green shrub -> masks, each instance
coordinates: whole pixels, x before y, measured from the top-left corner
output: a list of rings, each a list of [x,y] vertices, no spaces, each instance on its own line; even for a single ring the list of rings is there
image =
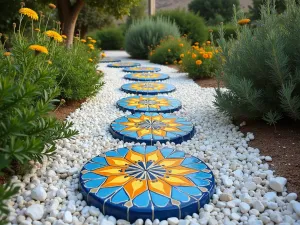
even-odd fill
[[[169,37],[164,39],[163,39],[157,47],[150,52],[149,56],[150,62],[161,64],[176,64],[181,60],[180,58],[180,54],[185,53],[187,48],[188,50],[191,46],[189,41],[185,38],[184,37],[180,38]]]
[[[207,44],[203,45],[203,47],[200,47],[197,45],[192,46],[190,49],[189,48],[182,58],[182,63],[181,65],[182,71],[187,72],[189,77],[193,79],[203,78],[208,77],[212,77],[215,75],[215,71],[217,70],[220,65],[217,55],[219,50],[215,47],[208,41]]]
[[[6,215],[9,213],[8,204],[5,202],[18,193],[19,187],[9,183],[6,184],[0,184],[0,225],[4,225],[9,223],[5,219]]]
[[[101,30],[96,33],[97,45],[99,47],[100,47],[105,50],[119,50],[123,48],[124,42],[124,35],[122,29],[121,29],[117,27],[112,27],[110,28],[105,28]]]
[[[231,38],[232,38],[236,39],[237,35],[237,30],[236,26],[235,26],[231,24],[227,24],[223,25],[224,34],[224,38],[227,40],[229,40]],[[213,27],[209,27],[209,31],[212,31],[215,41],[216,40],[220,38],[220,36],[219,32],[220,26],[211,26]]]
[[[261,20],[259,22],[260,26],[253,30],[247,25],[242,26],[238,32],[238,36],[236,41],[225,41],[224,36],[218,41],[223,50],[222,56],[226,63],[220,72],[223,76],[221,77],[228,90],[224,91],[218,89],[216,93],[216,105],[220,111],[227,113],[235,117],[258,118],[262,118],[271,124],[275,124],[281,117],[289,117],[299,121],[300,117],[300,63],[299,59],[300,45],[299,39],[300,7],[296,5],[293,0],[287,0],[287,10],[279,16],[276,12],[275,7],[271,5],[267,5],[263,7]]]
[[[100,52],[96,50],[89,50],[88,44],[84,44],[77,40],[76,39],[74,45],[71,49],[67,49],[62,46],[56,49],[56,53],[53,57],[53,65],[57,68],[58,72],[57,81],[59,85],[61,91],[60,96],[65,99],[69,99],[76,100],[83,99],[95,95],[99,89],[103,86],[104,83],[100,81],[101,76],[96,73],[96,67],[95,63],[97,63]]]
[[[134,58],[139,58],[146,59],[148,58],[149,50],[155,46],[159,45],[160,40],[166,37],[171,36],[178,38],[180,35],[178,28],[175,24],[169,21],[168,19],[160,18],[155,19],[151,18],[147,18],[142,20],[134,22],[129,28],[126,34],[125,39],[125,48],[128,53]]]
[[[170,10],[162,11],[158,12],[156,17],[159,17],[168,18],[177,25],[180,31],[181,35],[187,35],[188,39],[189,39],[193,42],[191,43],[199,42],[203,42],[207,40],[208,36],[208,31],[204,21],[201,17],[194,14],[194,13],[183,10],[177,9],[175,10]]]

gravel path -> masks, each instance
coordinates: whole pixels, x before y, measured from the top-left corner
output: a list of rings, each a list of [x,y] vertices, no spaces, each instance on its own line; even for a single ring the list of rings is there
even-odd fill
[[[176,146],[177,148],[200,158],[209,165],[215,174],[217,189],[212,201],[202,209],[199,214],[194,214],[181,220],[172,217],[167,221],[154,221],[146,220],[144,225],[168,225],[237,224],[300,224],[300,203],[295,201],[298,195],[292,193],[288,194],[285,187],[286,179],[274,176],[274,171],[269,170],[269,166],[266,161],[272,161],[270,157],[260,156],[259,150],[249,147],[247,142],[255,137],[250,132],[245,136],[231,123],[230,119],[219,113],[213,106],[214,96],[214,89],[200,87],[182,73],[177,73],[175,69],[159,65],[154,65],[162,68],[162,73],[168,73],[172,78],[164,82],[175,85],[178,90],[168,95],[180,100],[184,107],[174,114],[184,117],[193,122],[196,128],[196,133],[192,140]],[[74,224],[129,225],[127,221],[117,220],[113,217],[103,216],[97,208],[87,206],[78,190],[78,175],[82,165],[92,157],[109,150],[119,147],[124,147],[124,142],[113,139],[108,130],[109,124],[115,119],[126,114],[116,108],[115,104],[119,99],[130,95],[119,90],[122,84],[130,82],[123,79],[124,74],[121,69],[109,68],[104,64],[99,64],[99,68],[105,73],[104,80],[106,84],[100,92],[69,116],[68,120],[73,121],[80,134],[73,141],[63,140],[59,142],[56,156],[40,165],[36,165],[31,173],[23,177],[13,177],[14,181],[19,182],[21,186],[21,194],[9,202],[11,213],[9,217],[11,224],[42,224],[49,225]],[[126,53],[118,51],[111,51],[106,54],[111,57],[118,57],[124,61],[128,60]],[[148,61],[131,60],[141,62],[143,66],[152,65]],[[137,221],[134,225],[142,225],[144,221]],[[126,147],[134,143],[125,143]],[[172,143],[167,145],[175,147]]]

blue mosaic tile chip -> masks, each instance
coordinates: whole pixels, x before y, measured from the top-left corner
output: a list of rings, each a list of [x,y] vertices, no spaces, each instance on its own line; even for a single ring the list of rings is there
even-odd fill
[[[157,67],[133,67],[131,68],[127,68],[123,69],[124,72],[139,73],[155,72],[159,72],[161,69]]]
[[[117,62],[115,63],[110,64],[106,65],[109,67],[116,68],[123,68],[132,67],[136,67],[141,65],[140,63],[128,62]]]
[[[155,95],[165,93],[169,93],[175,91],[176,89],[174,85],[158,82],[133,82],[135,83],[130,83],[122,85],[121,90],[122,90],[127,93],[139,94],[148,95]]]
[[[144,95],[142,96],[131,96],[126,98],[120,99],[117,103],[117,107],[124,111],[129,111],[133,113],[138,112],[151,112],[170,113],[176,111],[178,111],[181,107],[181,103],[179,100],[166,96],[150,96]]]
[[[183,218],[194,213],[198,213],[199,209],[209,202],[215,190],[215,181],[214,176],[210,168],[201,160],[184,152],[175,150],[167,147],[160,149],[155,146],[135,146],[128,148],[121,148],[109,151],[104,154],[95,157],[88,161],[83,167],[80,173],[80,188],[85,200],[88,204],[99,208],[104,214],[111,215],[119,219],[124,219],[133,223],[138,218],[155,220],[154,219],[164,220],[170,217],[174,217]]]
[[[100,63],[110,63],[117,62],[121,62],[121,60],[119,59],[107,57],[106,57],[102,59],[101,58]]]
[[[159,81],[169,79],[169,75],[168,74],[160,73],[131,73],[133,74],[128,74],[124,76],[125,79],[137,81]]]
[[[145,143],[149,145],[154,145],[158,140],[160,143],[173,142],[179,144],[192,138],[195,132],[194,127],[192,123],[183,118],[178,117],[172,114],[166,114],[152,113],[146,112],[148,113],[137,113],[130,115],[121,117],[112,122],[110,126],[110,131],[114,138],[116,138],[125,142],[136,142]]]

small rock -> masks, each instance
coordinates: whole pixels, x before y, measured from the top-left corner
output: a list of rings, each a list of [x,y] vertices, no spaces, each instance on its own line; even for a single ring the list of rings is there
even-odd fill
[[[144,223],[143,219],[138,219],[135,221],[135,225],[143,225]]]
[[[159,225],[168,225],[168,221],[165,220],[161,220],[163,221],[160,221]]]
[[[154,220],[152,225],[158,225],[160,223],[159,219],[156,219]]]
[[[253,208],[259,211],[259,212],[263,212],[265,209],[265,207],[261,201],[257,200],[252,203],[253,204]]]
[[[253,215],[258,216],[260,214],[258,210],[256,209],[251,209],[249,212],[250,215]]]
[[[293,201],[291,202],[294,210],[297,215],[300,216],[300,203],[296,201]]]
[[[233,196],[231,194],[227,193],[222,193],[219,198],[221,202],[222,201],[223,201],[227,202],[233,200]]]
[[[179,223],[179,219],[175,217],[172,217],[167,219],[169,225],[177,225]]]
[[[233,182],[228,176],[224,176],[222,180],[223,180],[224,185],[227,187],[231,187],[233,184]]]
[[[286,198],[287,201],[290,202],[297,199],[297,194],[295,193],[291,193],[287,195]]]
[[[268,156],[266,156],[265,159],[265,161],[270,162],[272,161],[272,157]]]
[[[280,214],[280,212],[273,212],[271,213],[270,214],[270,218],[273,222],[278,223],[282,222],[283,220]]]
[[[250,181],[247,182],[246,181],[244,185],[249,191],[254,190],[252,191],[256,190],[256,184],[254,182]]]
[[[63,218],[63,221],[66,223],[70,223],[68,224],[72,223],[72,219],[73,221],[72,216],[72,215],[70,211],[65,211]]]
[[[205,204],[204,206],[204,210],[208,212],[209,212],[213,211],[214,207],[213,206],[209,204]]]
[[[241,216],[239,214],[235,213],[231,213],[231,215],[230,215],[232,219],[237,221],[240,220]]]
[[[178,225],[189,225],[190,223],[190,221],[188,220],[183,219],[179,220],[179,221]]]
[[[100,214],[100,210],[97,208],[93,206],[92,205],[89,209],[89,214],[92,216],[98,217]],[[114,225],[116,224],[116,219],[113,217],[111,216],[107,219],[112,222],[113,222]]]
[[[112,222],[107,220],[108,219],[103,218],[100,225],[114,225]]]
[[[35,200],[41,201],[45,201],[46,197],[47,199],[47,194],[43,187],[39,185],[40,186],[35,187],[31,192],[31,198]]]
[[[117,221],[117,225],[131,225],[129,224],[131,223],[126,220],[120,219],[118,220]]]
[[[78,173],[78,168],[74,167],[72,168],[70,168],[68,172],[69,175],[73,175],[77,173]]]
[[[66,198],[67,194],[65,190],[63,189],[59,189],[57,192],[57,196],[61,198]]]
[[[273,209],[274,210],[278,208],[278,204],[274,202],[267,202],[267,206],[269,209]]]
[[[146,225],[152,225],[152,221],[150,219],[146,219],[145,224]]]
[[[264,196],[264,197],[267,201],[271,201],[275,200],[276,196],[277,198],[277,193],[275,192],[267,192]]]
[[[275,177],[277,178],[272,178],[270,181],[269,186],[274,190],[277,192],[283,192],[284,190],[284,188],[287,182],[287,179],[283,177]]]
[[[36,204],[34,204],[30,206],[26,209],[25,214],[31,218],[33,220],[38,220],[42,219],[42,218],[44,214],[44,207],[42,205]]]
[[[243,213],[247,213],[250,209],[250,208],[249,204],[245,203],[246,202],[241,202],[239,206],[241,212]]]

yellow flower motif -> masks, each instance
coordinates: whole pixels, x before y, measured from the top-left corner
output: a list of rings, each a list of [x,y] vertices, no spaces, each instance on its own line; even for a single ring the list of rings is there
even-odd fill
[[[161,109],[161,107],[171,106],[168,100],[166,99],[154,97],[145,97],[141,96],[138,98],[129,98],[131,99],[127,100],[128,106],[133,106],[137,108],[138,109],[148,108],[157,109]],[[146,102],[152,102],[155,104],[146,104]]]
[[[182,47],[185,45],[182,43],[180,43],[179,46]]]
[[[180,54],[180,58],[184,58],[184,54],[182,54],[184,53]]]
[[[251,20],[249,19],[242,19],[238,21],[238,24],[241,25],[245,25],[249,23],[250,23]]]
[[[196,58],[197,56],[194,52],[192,55],[192,58]]]
[[[41,53],[48,54],[48,49],[46,47],[39,45],[31,45],[30,44],[29,49],[35,51],[37,53]]]
[[[61,35],[63,39],[67,39],[67,36],[65,35]]]
[[[131,85],[131,88],[135,90],[151,91],[156,90],[161,90],[165,88],[165,84],[163,83],[151,83],[148,82],[144,83],[135,83]]]
[[[52,61],[50,60],[45,61],[50,65],[52,65]]]
[[[96,40],[90,40],[91,43],[95,44],[96,42]]]
[[[138,78],[158,78],[160,75],[156,73],[135,73],[134,75],[133,73],[133,77]]]
[[[48,4],[48,5],[50,9],[55,9],[56,7],[56,5],[52,3]]]
[[[8,57],[9,56],[12,54],[9,52],[4,52],[3,55]]]
[[[33,29],[38,32],[40,32],[40,29],[38,28]]]
[[[62,42],[63,41],[63,37],[58,33],[55,31],[49,30],[45,32],[46,35],[51,38],[58,42]]]
[[[93,59],[89,58],[88,60],[89,62],[93,62]]]
[[[25,15],[32,19],[33,20],[38,20],[38,18],[39,18],[37,13],[33,10],[29,8],[21,8],[19,11],[20,14]]]
[[[202,64],[202,60],[196,60],[196,65],[198,65],[198,66]]]

